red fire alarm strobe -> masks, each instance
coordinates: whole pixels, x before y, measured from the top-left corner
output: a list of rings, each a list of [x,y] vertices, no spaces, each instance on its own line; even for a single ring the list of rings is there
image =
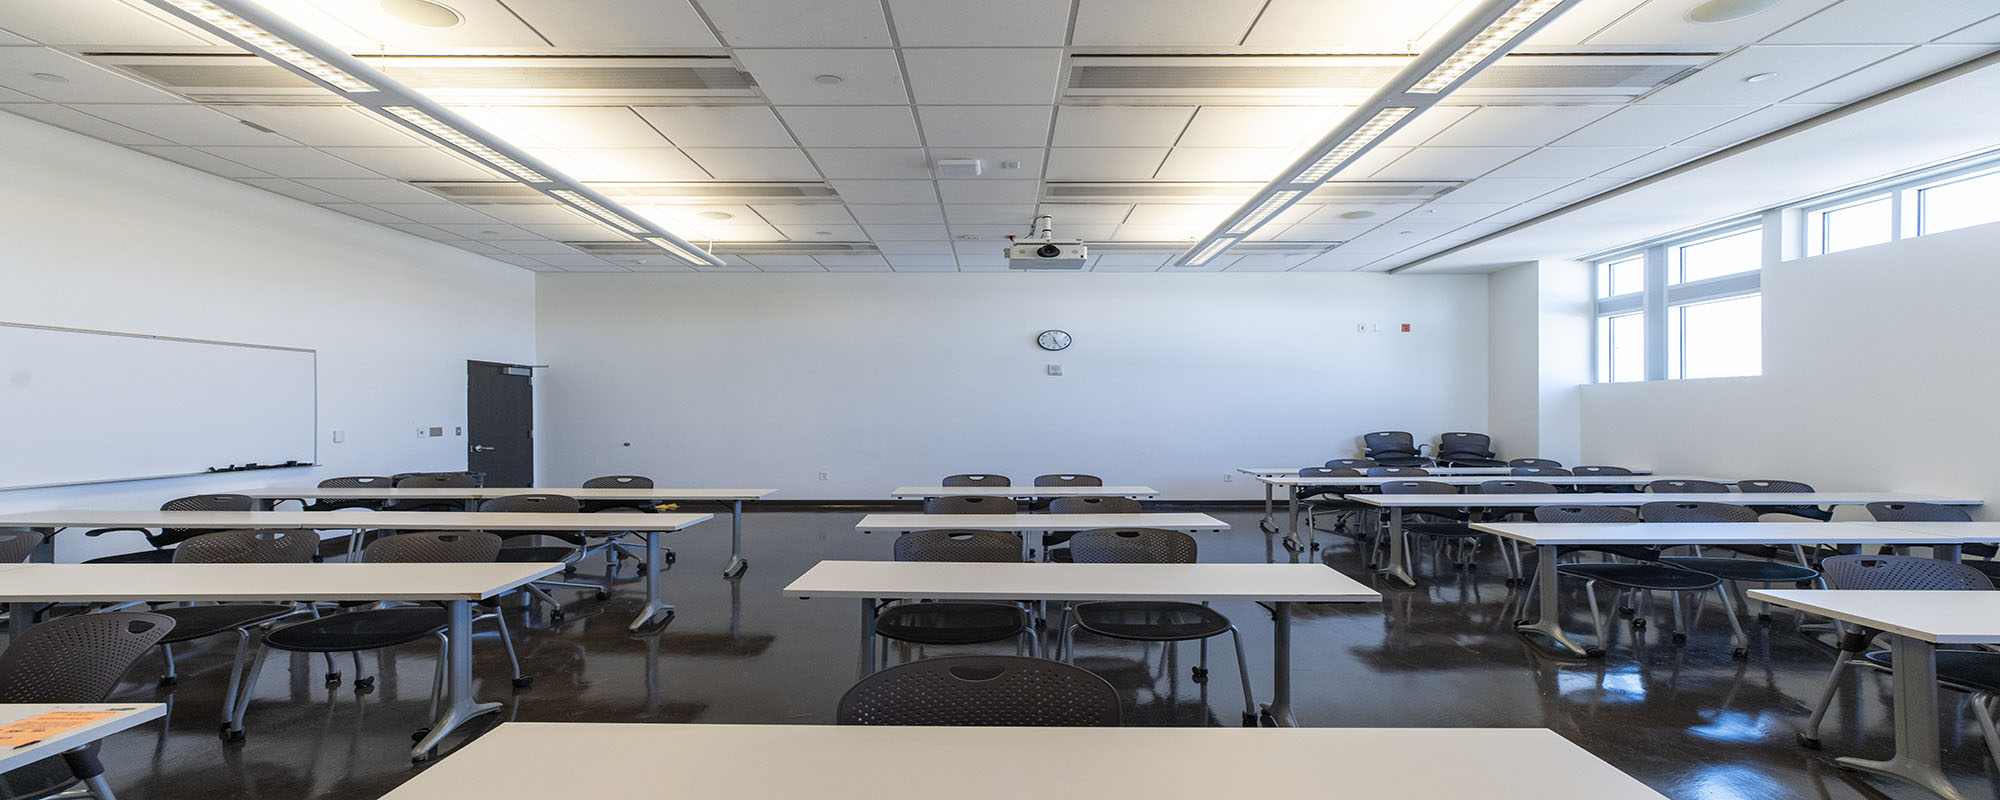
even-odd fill
[[[1401,332],[1411,332],[1412,328],[1411,323],[1401,323]]]

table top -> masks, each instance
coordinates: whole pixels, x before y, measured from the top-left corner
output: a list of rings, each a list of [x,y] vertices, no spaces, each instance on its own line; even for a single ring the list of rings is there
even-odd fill
[[[261,511],[239,512],[130,510],[56,510],[0,515],[0,527],[104,527],[222,529],[345,529],[358,527],[410,530],[449,530],[678,531],[713,518],[712,514],[659,513],[649,514],[424,512],[350,512]]]
[[[2000,591],[1934,591],[1753,589],[1748,593],[1751,598],[1817,613],[1824,616],[1938,644],[1971,644],[2000,643]]]
[[[2000,543],[2000,522],[1988,521],[1914,522],[1890,521],[1876,521],[1867,524],[1888,528],[1927,534],[1959,542]]]
[[[479,600],[506,592],[562,570],[563,563],[485,563],[157,564],[22,564],[4,571],[5,580],[0,582],[0,602],[228,601],[232,600],[287,601]]]
[[[650,769],[547,770],[547,754],[585,742],[609,764],[652,764],[694,793],[745,797],[809,797],[821,800],[915,800],[937,796],[943,787],[960,800],[1018,800],[1025,792],[1019,779],[991,779],[996,764],[1075,764],[1081,753],[1103,765],[1144,765],[1144,769],[1072,767],[1033,788],[1032,794],[1059,800],[1136,797],[1178,800],[1236,797],[1400,797],[1421,800],[1543,800],[1551,795],[1551,776],[1559,776],[1562,795],[1610,800],[1663,800],[1662,796],[1548,729],[1411,728],[1036,728],[507,722],[385,795],[383,800],[536,799],[555,797],[635,797],[657,792],[658,777]],[[894,757],[895,780],[862,766]],[[1438,753],[1451,753],[1451,769],[1437,769]]]
[[[387,487],[350,488],[261,487],[230,492],[258,499],[319,499],[328,498],[365,500],[388,499],[482,499],[525,494],[555,494],[582,500],[758,500],[775,493],[775,489],[696,488],[550,488],[490,487],[468,488],[424,487],[391,488]]]
[[[1612,493],[1423,495],[1417,494],[1351,494],[1344,497],[1361,503],[1384,507],[1448,507],[1637,506],[1653,502],[1708,502],[1759,506],[1804,505],[1815,506],[1858,505],[1876,502],[1922,502],[1947,505],[1982,505],[1979,499],[1929,496],[1897,492],[1730,493]]]
[[[56,734],[52,734],[39,741],[13,748],[0,748],[0,773],[7,772],[134,727],[165,715],[166,705],[157,703],[105,703],[101,704],[0,704],[0,725],[7,725],[44,713],[62,711],[80,711],[93,712],[116,711],[116,715],[99,720]]]
[[[867,515],[854,527],[865,532],[940,529],[959,529],[1013,531],[1066,531],[1108,528],[1152,527],[1165,529],[1222,531],[1231,529],[1228,524],[1205,513],[1142,513],[1077,514],[948,514],[876,513]]]
[[[996,496],[1018,498],[1090,497],[1155,497],[1158,493],[1155,489],[1145,486],[1130,485],[1126,486],[1075,486],[1033,487],[1027,486],[991,487],[900,486],[890,494],[896,498],[911,498],[965,496]]]
[[[1494,476],[1510,476],[1512,467],[1426,467],[1425,469],[1433,475],[1456,475],[1471,476],[1475,475]],[[1239,473],[1252,475],[1295,476],[1303,469],[1324,466],[1323,463],[1283,468],[1237,468]]]
[[[785,596],[807,598],[870,598],[903,597],[969,600],[1011,600],[1034,599],[1082,601],[1144,600],[1233,600],[1279,602],[1379,602],[1381,594],[1324,565],[1249,563],[1141,564],[1002,563],[858,561],[821,561],[784,589]]]
[[[1500,523],[1472,523],[1472,529],[1539,546],[1560,545],[1663,544],[1690,545],[1857,543],[1938,544],[1962,542],[1944,532],[1932,533],[1912,531],[1868,522],[1642,523],[1554,523],[1508,522]]]
[[[1731,483],[1735,481],[1702,476],[1675,475],[1661,476],[1642,475],[1622,476],[1545,476],[1471,475],[1389,476],[1334,477],[1304,477],[1292,475],[1259,475],[1255,479],[1261,482],[1281,486],[1375,486],[1394,481],[1429,481],[1461,486],[1477,486],[1487,481],[1513,479],[1569,486],[1644,486],[1656,480],[1698,480]]]

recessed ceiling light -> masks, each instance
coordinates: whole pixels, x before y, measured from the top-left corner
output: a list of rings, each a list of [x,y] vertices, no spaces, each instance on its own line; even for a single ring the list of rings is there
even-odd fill
[[[53,73],[45,72],[30,73],[30,77],[42,81],[54,83],[66,83],[70,80],[65,76]]]
[[[713,211],[705,211],[698,214],[701,218],[713,220],[724,220],[733,219],[733,215],[725,212]]]
[[[1343,219],[1364,219],[1376,216],[1376,212],[1363,210],[1356,210],[1339,214],[1338,216]]]
[[[1700,24],[1715,24],[1731,22],[1749,17],[1778,6],[1783,0],[1708,0],[1686,11],[1685,17],[1689,22]]]
[[[1743,79],[1745,82],[1754,83],[1767,81],[1777,77],[1777,73],[1771,72],[1765,72],[1747,76]]]
[[[813,79],[818,83],[830,85],[837,84],[844,82],[842,76],[831,74],[822,74],[817,76]]]
[[[391,17],[410,24],[430,28],[449,28],[456,27],[464,22],[463,16],[452,8],[430,0],[380,0],[380,8]]]

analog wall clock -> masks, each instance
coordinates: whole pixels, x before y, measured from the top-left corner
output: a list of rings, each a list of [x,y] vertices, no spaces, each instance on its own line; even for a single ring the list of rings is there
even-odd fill
[[[1052,329],[1041,332],[1036,339],[1038,345],[1042,348],[1049,351],[1060,351],[1069,347],[1072,342],[1071,335],[1061,330]]]

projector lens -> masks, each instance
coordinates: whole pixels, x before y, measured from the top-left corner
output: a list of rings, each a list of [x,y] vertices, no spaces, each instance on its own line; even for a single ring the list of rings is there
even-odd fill
[[[1044,244],[1037,249],[1036,253],[1039,257],[1048,258],[1054,258],[1060,256],[1062,251],[1058,246],[1051,244]]]

